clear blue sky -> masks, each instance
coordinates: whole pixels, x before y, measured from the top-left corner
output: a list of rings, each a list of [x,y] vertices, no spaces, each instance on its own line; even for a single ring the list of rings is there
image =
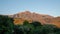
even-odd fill
[[[28,10],[32,12],[38,12],[36,13],[46,14],[54,16],[60,16],[60,0],[0,0],[0,14],[13,14],[23,11]]]

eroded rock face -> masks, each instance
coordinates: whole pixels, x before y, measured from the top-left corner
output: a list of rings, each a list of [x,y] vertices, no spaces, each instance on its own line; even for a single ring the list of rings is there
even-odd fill
[[[43,24],[54,24],[58,26],[60,25],[60,17],[55,17],[48,15],[41,14],[33,13],[32,13],[28,11],[24,11],[26,12],[21,12],[13,15],[10,17],[14,18],[14,23],[17,24],[23,24],[23,21],[26,20],[30,22],[31,23],[33,21],[38,21],[42,23]]]

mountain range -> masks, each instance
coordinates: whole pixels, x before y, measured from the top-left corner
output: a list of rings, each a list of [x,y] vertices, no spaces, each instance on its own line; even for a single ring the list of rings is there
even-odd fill
[[[60,27],[60,17],[54,17],[49,15],[43,14],[39,14],[34,12],[32,13],[29,11],[23,11],[25,12],[20,12],[16,14],[12,15],[8,15],[8,16],[13,18],[14,20],[14,24],[23,24],[24,20],[25,20],[29,21],[30,24],[32,21],[38,21],[42,24],[52,24],[58,26],[56,27]]]

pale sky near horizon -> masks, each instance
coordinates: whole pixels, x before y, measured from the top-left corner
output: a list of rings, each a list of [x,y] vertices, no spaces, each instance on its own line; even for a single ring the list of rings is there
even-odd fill
[[[47,14],[53,16],[60,16],[60,0],[0,0],[0,14],[13,14],[27,10],[32,11],[30,12],[34,12],[42,14]]]

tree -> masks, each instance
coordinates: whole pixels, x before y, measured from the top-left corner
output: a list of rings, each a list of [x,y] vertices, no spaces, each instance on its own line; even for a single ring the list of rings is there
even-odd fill
[[[32,31],[31,29],[31,34],[40,34],[40,29],[42,26],[42,24],[41,23],[37,21],[33,21],[33,22],[29,24],[33,25],[33,30],[31,27]]]
[[[42,24],[41,23],[37,21],[33,21],[31,24],[35,27],[42,26]]]
[[[29,24],[29,23],[26,19],[23,23],[23,25],[25,25]]]
[[[24,31],[22,30],[24,30],[22,25],[15,25],[14,28],[14,34],[24,34]]]
[[[0,33],[3,34],[13,34],[13,30],[14,26],[13,22],[13,18],[11,18],[7,16],[0,15]]]
[[[56,27],[55,26],[55,25],[50,24],[46,24],[42,26],[41,29],[41,33],[44,34],[49,34],[50,33],[51,34],[56,33],[54,31]]]

